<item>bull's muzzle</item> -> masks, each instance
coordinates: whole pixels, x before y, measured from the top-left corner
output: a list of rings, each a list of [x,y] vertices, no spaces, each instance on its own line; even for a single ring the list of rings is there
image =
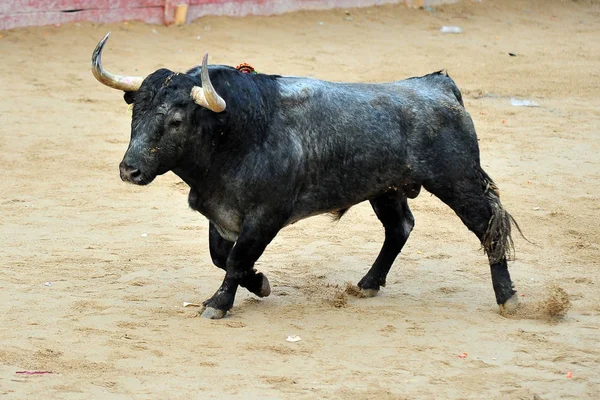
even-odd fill
[[[123,181],[131,183],[141,185],[139,184],[144,184],[143,179],[142,173],[141,173],[140,169],[128,165],[123,161],[119,164],[120,172],[120,176]]]

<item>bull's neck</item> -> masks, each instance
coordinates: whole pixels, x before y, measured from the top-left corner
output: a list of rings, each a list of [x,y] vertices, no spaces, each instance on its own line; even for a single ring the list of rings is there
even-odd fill
[[[212,123],[201,132],[197,132],[187,144],[187,152],[177,167],[171,170],[192,188],[200,189],[204,192],[219,191],[225,177],[235,173],[236,165],[265,140],[272,116],[279,104],[279,93],[275,77],[260,74],[251,76],[240,74],[236,71],[232,74],[225,70],[221,71],[222,79],[228,81],[230,85],[225,85],[218,79],[214,81],[217,90],[223,93],[227,99],[227,111],[223,118],[211,118]]]
[[[217,189],[219,171],[224,173],[222,163],[218,162],[220,158],[215,147],[211,145],[207,146],[203,146],[198,143],[191,144],[190,148],[178,164],[172,171],[188,185],[192,188],[198,189],[204,192],[210,192]]]
[[[208,186],[208,180],[209,171],[207,167],[198,165],[190,161],[185,160],[175,168],[171,171],[181,179],[189,186],[193,188],[205,187]]]

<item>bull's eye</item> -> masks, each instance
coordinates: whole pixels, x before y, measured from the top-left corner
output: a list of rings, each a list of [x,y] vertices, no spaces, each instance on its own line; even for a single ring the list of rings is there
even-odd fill
[[[176,128],[180,126],[182,122],[183,121],[178,119],[174,119],[170,121],[169,124],[171,127]]]

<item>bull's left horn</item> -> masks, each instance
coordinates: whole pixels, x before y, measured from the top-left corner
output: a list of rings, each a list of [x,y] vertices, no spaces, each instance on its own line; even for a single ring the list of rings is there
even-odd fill
[[[119,90],[128,91],[137,91],[145,78],[136,76],[123,76],[110,73],[102,68],[101,57],[103,48],[110,35],[110,31],[97,45],[93,53],[91,62],[92,66],[92,73],[97,80],[105,85]]]
[[[192,88],[191,95],[195,102],[199,105],[217,113],[224,111],[226,107],[226,102],[215,90],[210,80],[207,64],[208,64],[208,53],[206,53],[203,58],[202,64],[201,77],[202,87],[195,86]]]

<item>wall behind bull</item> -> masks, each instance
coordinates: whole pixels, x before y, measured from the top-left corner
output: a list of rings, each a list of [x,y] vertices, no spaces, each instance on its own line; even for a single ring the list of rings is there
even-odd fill
[[[355,7],[363,7],[391,3],[405,3],[410,6],[424,6],[441,3],[454,2],[458,0],[0,0],[0,30],[19,27],[44,25],[82,21],[105,23],[133,20],[156,24],[169,24],[173,22],[175,6],[182,4],[188,4],[187,22],[206,15],[224,15],[235,16],[276,14],[305,9],[321,9]]]

